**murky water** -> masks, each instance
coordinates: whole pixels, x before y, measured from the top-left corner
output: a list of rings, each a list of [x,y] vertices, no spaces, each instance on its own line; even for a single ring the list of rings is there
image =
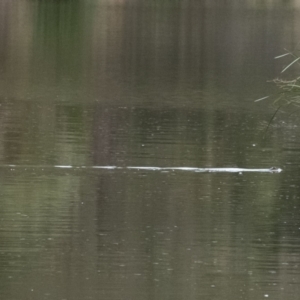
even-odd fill
[[[299,178],[300,150],[299,113],[279,112],[266,134],[267,125],[274,112],[270,101],[254,102],[254,100],[274,92],[274,86],[266,81],[278,77],[287,59],[273,61],[275,56],[295,47],[299,41],[299,13],[296,1],[272,1],[267,5],[259,5],[254,1],[124,1],[52,1],[0,0],[0,297],[7,300],[32,299],[78,300],[97,299],[227,299],[298,299],[300,291],[300,189]]]

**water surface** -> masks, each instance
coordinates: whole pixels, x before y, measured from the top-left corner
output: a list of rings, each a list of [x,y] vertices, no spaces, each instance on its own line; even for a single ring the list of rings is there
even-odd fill
[[[10,1],[0,0],[0,239],[0,292],[6,300],[31,299],[173,299],[298,299],[300,278],[299,163],[299,122],[297,114],[289,115],[289,111],[279,112],[266,133],[267,125],[275,110],[270,101],[254,102],[254,100],[274,92],[274,86],[266,81],[276,78],[289,59],[274,61],[275,56],[283,53],[283,48],[293,49],[298,43],[299,14],[296,3],[274,1],[268,5],[257,5],[252,1],[226,1],[220,2],[168,1]],[[272,167],[282,168],[282,172],[194,172],[214,168],[267,170]],[[116,168],[97,168],[97,166],[116,166]],[[286,76],[293,76],[296,67]]]

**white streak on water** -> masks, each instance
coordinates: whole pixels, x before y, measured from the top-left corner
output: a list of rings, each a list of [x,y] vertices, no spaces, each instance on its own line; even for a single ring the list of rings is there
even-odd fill
[[[273,173],[279,173],[283,170],[279,168],[260,169],[256,168],[255,169],[239,168],[205,168],[185,167],[136,167],[124,167],[128,169],[147,170],[158,170],[163,171],[167,170],[174,171],[181,171],[202,172],[223,172],[231,173],[250,172]]]
[[[152,171],[159,170],[164,170],[167,168],[153,167],[147,167],[141,166],[137,167],[133,166],[124,167],[127,169],[131,169],[144,170],[148,170]]]
[[[76,168],[70,165],[55,165],[52,167],[57,168],[70,168],[68,169]],[[27,166],[25,167],[29,167],[31,166]]]
[[[203,168],[187,167],[166,167],[161,169],[168,170],[175,170],[190,171],[194,171],[196,172],[201,170],[205,170],[207,168]]]
[[[90,168],[97,169],[120,169],[120,167],[114,166],[91,166]],[[84,166],[84,168],[89,168],[88,166]]]
[[[96,166],[98,165],[90,166],[54,165],[14,165],[8,164],[10,165],[0,165],[0,168],[6,168],[4,167],[15,168],[35,168],[44,169],[48,168],[71,169],[105,169],[109,170],[120,169],[136,170],[155,171],[180,171],[201,172],[205,172],[218,173],[222,172],[227,173],[240,173],[246,172],[269,173],[279,173],[283,170],[279,168],[261,168],[263,169],[256,168],[250,169],[252,168],[207,168],[185,167],[171,167],[137,166],[123,166],[125,167],[117,166]]]

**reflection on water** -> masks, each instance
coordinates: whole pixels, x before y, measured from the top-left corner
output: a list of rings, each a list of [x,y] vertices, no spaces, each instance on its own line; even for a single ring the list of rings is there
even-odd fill
[[[300,275],[299,268],[300,226],[299,215],[299,136],[297,115],[278,114],[263,140],[265,130],[274,110],[267,102],[252,102],[273,90],[265,81],[278,76],[284,61],[274,63],[273,57],[282,53],[283,48],[293,49],[298,41],[298,1],[269,1],[268,5],[258,4],[254,1],[180,1],[176,3],[172,1],[12,1],[0,0],[0,240],[0,291],[5,299],[208,299],[298,299]],[[244,169],[269,170],[272,166],[284,169],[280,174],[253,172],[231,173],[193,172],[199,170],[237,170]],[[96,168],[92,166],[115,166],[119,168]],[[178,171],[184,166],[193,173]],[[73,169],[61,166],[82,166]]]
[[[287,32],[294,23],[297,30],[297,15],[288,5],[271,8],[249,9],[249,3],[233,8],[225,3],[221,10],[188,1],[173,5],[169,2],[164,5],[157,1],[155,5],[135,5],[129,2],[107,5],[85,4],[80,1],[67,2],[58,4],[52,1],[41,1],[33,3],[22,1],[7,2],[1,1],[2,21],[0,29],[0,59],[2,63],[2,70],[0,78],[1,95],[16,98],[51,102],[62,101],[82,102],[95,101],[122,105],[137,104],[142,96],[144,104],[156,102],[160,98],[163,103],[180,105],[184,102],[193,103],[200,98],[205,105],[219,105],[220,100],[225,98],[233,104],[240,101],[240,96],[244,96],[243,92],[253,93],[253,88],[259,86],[259,76],[264,89],[266,79],[273,78],[274,74],[281,66],[275,66],[273,57],[282,52],[284,47],[293,49],[293,39]],[[258,68],[259,64],[264,64],[266,68]],[[235,99],[231,99],[233,89]],[[255,96],[260,94],[256,91]]]

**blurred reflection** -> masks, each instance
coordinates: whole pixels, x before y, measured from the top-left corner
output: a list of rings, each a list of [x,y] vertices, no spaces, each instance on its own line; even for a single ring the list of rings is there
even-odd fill
[[[264,81],[272,77],[280,67],[273,62],[273,58],[283,48],[293,48],[293,37],[286,33],[292,28],[297,37],[297,27],[293,23],[297,20],[296,13],[287,2],[279,6],[279,2],[272,1],[274,9],[245,9],[250,2],[244,2],[235,8],[234,1],[217,2],[222,10],[210,8],[210,3],[187,1],[173,5],[169,2],[161,3],[157,1],[152,5],[142,2],[134,5],[131,1],[117,4],[105,2],[101,5],[91,2],[83,3],[79,1],[65,2],[41,1],[37,2],[17,1],[11,2],[1,1],[0,51],[1,71],[1,95],[22,99],[56,101],[93,101],[97,99],[102,102],[118,104],[128,100],[136,102],[135,97],[154,102],[153,97],[163,94],[168,97],[173,97],[172,102],[181,103],[182,97],[189,96],[188,91],[214,91],[218,89],[224,92],[232,89],[241,96],[246,91],[251,92],[259,80],[254,83],[250,76],[254,74]],[[263,68],[257,68],[258,64],[268,66]]]
[[[234,299],[285,298],[298,300],[299,228],[298,213],[299,191],[299,137],[297,116],[288,118],[282,113],[271,125],[265,140],[263,136],[273,111],[268,102],[256,104],[252,100],[272,91],[265,81],[278,75],[283,66],[272,59],[285,48],[293,49],[298,42],[298,1],[176,1],[22,1],[0,1],[0,181],[1,294],[7,299],[141,299]],[[282,174],[194,174],[124,170],[54,169],[53,165],[91,166],[98,165],[180,167],[283,167]]]

